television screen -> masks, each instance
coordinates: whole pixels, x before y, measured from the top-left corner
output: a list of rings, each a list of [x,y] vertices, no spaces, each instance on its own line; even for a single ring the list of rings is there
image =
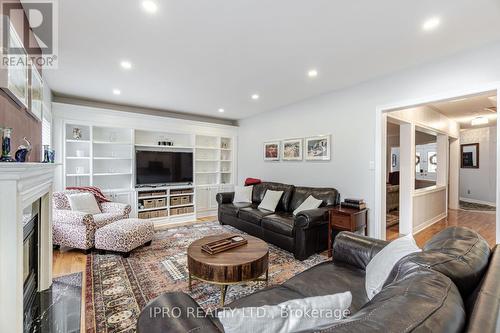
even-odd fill
[[[184,183],[193,182],[193,153],[189,152],[169,152],[147,151],[136,151],[136,185],[158,184],[179,183]]]

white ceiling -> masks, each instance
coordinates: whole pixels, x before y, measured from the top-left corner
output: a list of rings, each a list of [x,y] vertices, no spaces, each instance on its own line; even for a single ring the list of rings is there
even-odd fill
[[[496,108],[497,104],[495,95],[481,95],[460,99],[432,104],[428,105],[433,109],[451,119],[459,123],[461,129],[462,129],[492,126],[496,125],[497,119],[497,112]],[[489,123],[484,125],[476,126],[471,126],[471,120],[479,116],[489,118]]]
[[[60,32],[59,69],[46,71],[48,83],[55,93],[102,101],[234,119],[240,119],[317,95],[454,53],[461,50],[500,40],[500,0],[381,0],[377,1],[287,0],[209,0],[157,0],[159,11],[153,15],[143,12],[140,0],[60,0],[59,28]],[[434,32],[424,32],[421,28],[424,21],[433,16],[441,17],[441,24]],[[133,63],[132,71],[124,71],[118,64],[125,58]],[[316,79],[309,79],[305,72],[314,67],[320,72]],[[260,94],[260,100],[254,102],[249,96],[254,93]],[[119,97],[112,94],[114,87],[123,91]],[[224,107],[225,113],[216,112]]]

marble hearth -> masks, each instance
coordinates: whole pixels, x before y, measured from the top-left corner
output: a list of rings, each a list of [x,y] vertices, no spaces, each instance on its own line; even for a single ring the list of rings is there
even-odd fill
[[[38,291],[47,290],[52,285],[52,237],[51,206],[53,179],[56,165],[52,164],[30,163],[0,163],[0,298],[0,332],[23,332],[23,263],[23,211],[34,203],[39,204],[38,249],[38,263],[37,286]]]

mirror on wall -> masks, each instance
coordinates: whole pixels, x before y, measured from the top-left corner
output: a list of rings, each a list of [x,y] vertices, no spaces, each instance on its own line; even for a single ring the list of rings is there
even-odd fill
[[[462,144],[461,147],[461,168],[479,168],[479,143],[474,143],[470,144]]]
[[[415,189],[419,189],[437,185],[436,184],[437,176],[437,136],[427,133],[427,132],[416,129],[415,136],[415,178]]]

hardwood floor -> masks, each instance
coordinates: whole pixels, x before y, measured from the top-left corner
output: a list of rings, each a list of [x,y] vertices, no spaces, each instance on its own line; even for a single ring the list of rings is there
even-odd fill
[[[476,231],[487,240],[490,246],[493,247],[496,242],[496,238],[495,233],[496,229],[495,212],[480,212],[460,210],[449,210],[448,217],[428,227],[415,235],[415,239],[418,245],[421,247],[433,236],[440,231],[450,226],[460,226],[467,227]],[[399,236],[399,229],[397,224],[395,226],[388,228],[386,234],[388,240],[393,240]]]

